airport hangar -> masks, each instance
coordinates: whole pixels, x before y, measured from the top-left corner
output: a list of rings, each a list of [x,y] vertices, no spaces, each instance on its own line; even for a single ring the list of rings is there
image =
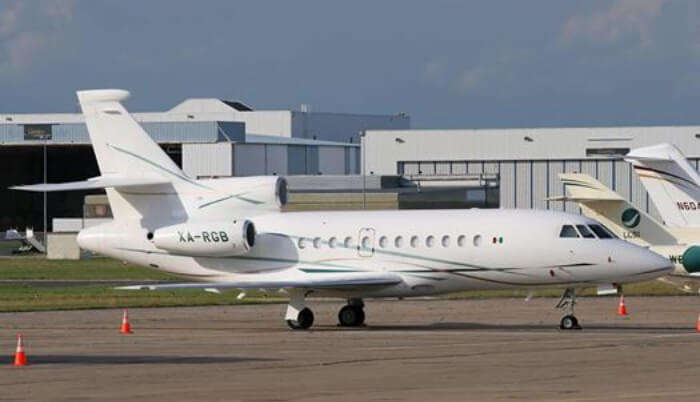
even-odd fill
[[[364,168],[371,175],[400,175],[417,182],[423,177],[440,178],[446,181],[468,175],[481,174],[496,175],[498,182],[498,204],[502,208],[526,208],[551,209],[579,213],[579,207],[573,202],[547,201],[548,197],[563,195],[565,190],[557,174],[564,172],[581,172],[593,176],[641,209],[660,219],[643,186],[623,157],[630,149],[665,142],[676,144],[697,170],[700,157],[700,126],[650,126],[646,127],[536,128],[512,129],[428,130],[367,130],[362,152],[365,157]]]
[[[187,99],[168,111],[151,113],[133,113],[134,117],[186,173],[193,177],[239,176],[260,175],[358,175],[360,168],[360,133],[366,129],[409,129],[411,120],[406,114],[372,115],[313,112],[303,104],[301,110],[255,110],[242,102],[203,98]],[[45,165],[47,182],[77,181],[100,175],[81,113],[62,113],[58,114],[0,114],[0,154],[5,168],[0,179],[0,230],[30,226],[43,231],[43,194],[7,190],[9,186],[44,182]],[[84,196],[97,192],[77,191],[47,194],[47,225],[50,232],[53,218],[84,217]]]
[[[678,146],[697,168],[700,157],[700,126],[553,128],[452,130],[410,130],[410,119],[406,114],[384,115],[367,115],[312,112],[302,106],[302,111],[284,110],[255,110],[241,102],[216,99],[187,99],[168,111],[132,114],[187,174],[193,177],[219,177],[270,174],[286,176],[291,192],[314,194],[308,209],[359,207],[395,208],[458,207],[540,208],[580,212],[576,204],[545,200],[564,191],[557,174],[563,172],[582,172],[591,174],[642,209],[658,217],[641,184],[622,157],[629,149],[668,141]],[[82,180],[99,174],[82,116],[82,114],[0,114],[0,151],[6,168],[0,191],[0,230],[27,226],[42,227],[43,195],[6,190],[9,185],[43,182],[43,151],[47,150],[47,182]],[[85,210],[96,206],[84,205],[84,196],[95,192],[49,193],[48,204],[49,231],[53,218],[81,218],[102,216]],[[361,180],[362,170],[367,172],[367,180]],[[347,202],[334,204],[339,198]],[[368,199],[359,194],[367,191]]]

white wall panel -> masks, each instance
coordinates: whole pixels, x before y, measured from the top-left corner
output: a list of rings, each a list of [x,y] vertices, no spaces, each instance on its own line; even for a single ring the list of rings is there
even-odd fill
[[[530,161],[518,161],[516,167],[517,180],[516,187],[516,208],[532,208],[531,190],[532,186],[531,179],[531,165]]]
[[[447,176],[451,175],[451,163],[449,162],[436,162],[435,170],[435,174],[438,175],[443,176]]]
[[[550,195],[547,194],[547,163],[544,161],[535,161],[533,164],[533,187],[532,189],[534,208],[541,209],[547,209],[548,202],[547,204],[546,198]]]
[[[615,167],[615,191],[620,195],[626,199],[631,201],[632,195],[631,193],[632,189],[631,182],[632,170],[630,164],[623,161],[614,161]]]
[[[515,164],[511,161],[501,162],[500,179],[500,204],[501,208],[515,208],[515,191],[514,187],[515,183]]]
[[[615,161],[609,160],[598,160],[598,179],[601,183],[609,188],[613,188],[612,182],[613,178],[612,176],[613,172],[612,166]]]
[[[182,166],[183,170],[188,176],[192,177],[233,176],[233,152],[231,143],[212,143],[200,144],[196,143],[194,144],[182,144]]]

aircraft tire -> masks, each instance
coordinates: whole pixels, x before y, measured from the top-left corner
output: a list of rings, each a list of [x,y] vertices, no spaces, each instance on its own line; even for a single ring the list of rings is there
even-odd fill
[[[291,329],[300,330],[305,330],[311,327],[314,321],[314,316],[312,311],[308,308],[304,308],[304,309],[300,311],[297,317],[297,320],[286,320],[288,325]]]
[[[560,325],[560,329],[564,330],[581,329],[581,328],[576,317],[572,315],[565,315],[561,320]]]
[[[338,315],[339,325],[346,327],[353,327],[360,326],[364,324],[365,316],[364,309],[360,306],[346,305],[339,311]]]

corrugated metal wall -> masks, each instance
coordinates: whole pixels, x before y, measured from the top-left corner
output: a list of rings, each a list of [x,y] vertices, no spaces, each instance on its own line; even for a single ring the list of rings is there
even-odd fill
[[[581,172],[591,175],[635,205],[659,220],[659,215],[649,198],[639,179],[629,164],[619,159],[575,159],[571,160],[538,160],[532,161],[524,160],[514,161],[510,160],[496,161],[441,161],[437,162],[425,161],[398,162],[398,170],[407,175],[462,175],[466,173],[498,173],[500,178],[500,208],[530,208],[547,209],[577,213],[581,212],[579,207],[575,202],[546,201],[550,197],[564,195],[564,187],[559,178],[559,173]],[[697,168],[700,163],[699,158],[689,158],[690,163]]]
[[[577,204],[572,202],[546,201],[548,197],[564,195],[563,185],[557,175],[562,172],[579,172],[588,174],[595,177],[605,185],[614,190],[640,209],[650,213],[655,219],[660,219],[658,213],[650,200],[641,182],[628,163],[621,160],[600,159],[596,160],[536,161],[504,161],[496,162],[501,165],[500,184],[500,204],[502,208],[527,208],[550,209],[576,213],[580,213],[580,209]],[[698,159],[688,159],[693,166],[698,166]],[[468,166],[480,164],[480,161],[467,161]],[[495,162],[489,162],[492,166]]]

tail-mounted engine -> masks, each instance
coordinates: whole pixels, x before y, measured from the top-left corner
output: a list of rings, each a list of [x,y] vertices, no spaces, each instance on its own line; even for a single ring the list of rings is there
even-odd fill
[[[182,255],[220,257],[241,255],[247,253],[255,244],[256,231],[253,223],[248,220],[236,220],[229,222],[184,223],[160,228],[149,234],[149,239],[157,248]]]

